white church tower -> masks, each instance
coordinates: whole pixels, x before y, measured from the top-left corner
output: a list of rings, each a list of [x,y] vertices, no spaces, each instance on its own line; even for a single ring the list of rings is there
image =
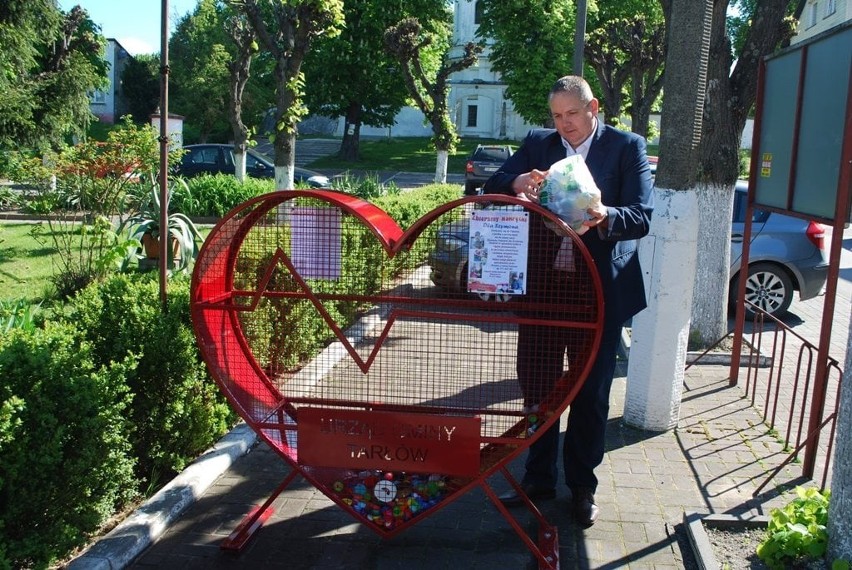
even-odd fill
[[[532,126],[528,124],[515,111],[511,101],[505,97],[506,86],[502,81],[498,73],[492,70],[489,58],[491,41],[487,39],[485,48],[477,64],[467,69],[454,73],[450,78],[449,108],[458,133],[462,137],[476,137],[498,139],[521,140]],[[483,9],[483,3],[479,0],[454,0],[454,16],[453,47],[450,53],[450,58],[461,58],[466,43],[481,41],[476,35]]]

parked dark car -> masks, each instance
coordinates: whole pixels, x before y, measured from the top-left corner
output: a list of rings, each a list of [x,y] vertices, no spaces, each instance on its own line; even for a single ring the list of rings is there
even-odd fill
[[[477,191],[492,174],[498,170],[505,160],[513,154],[513,148],[508,145],[478,145],[467,161],[465,173],[465,195],[475,195]]]
[[[775,317],[781,317],[786,313],[794,297],[794,292],[798,290],[800,300],[806,300],[821,294],[826,281],[828,264],[824,244],[825,227],[818,223],[790,216],[755,209],[752,227],[752,239],[749,251],[749,268],[746,286],[746,299]],[[434,249],[428,258],[431,269],[430,278],[437,286],[455,292],[467,291],[467,279],[469,227],[467,219],[449,223],[439,228]],[[747,183],[741,180],[736,186],[732,224],[729,304],[733,309],[736,297],[740,268],[747,196]],[[507,300],[500,296],[495,300]]]
[[[196,144],[184,146],[186,151],[176,172],[185,177],[190,177],[205,174],[235,174],[235,168],[233,146],[228,144]],[[263,155],[249,148],[246,155],[246,172],[248,176],[259,178],[274,178],[274,163]],[[317,172],[296,166],[294,173],[294,182],[298,184],[306,184],[314,188],[330,188],[329,178]]]

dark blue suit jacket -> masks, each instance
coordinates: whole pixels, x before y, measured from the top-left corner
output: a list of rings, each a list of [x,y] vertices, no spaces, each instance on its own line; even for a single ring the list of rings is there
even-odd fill
[[[642,272],[637,251],[638,239],[648,234],[653,207],[653,186],[644,138],[632,133],[625,132],[603,124],[600,120],[585,161],[602,195],[602,202],[608,209],[608,228],[599,232],[593,229],[580,236],[595,261],[602,283],[606,322],[619,325],[647,306]],[[546,170],[554,163],[566,157],[566,150],[556,129],[535,129],[530,131],[520,147],[484,185],[483,192],[515,195],[510,185],[517,176],[535,169]]]

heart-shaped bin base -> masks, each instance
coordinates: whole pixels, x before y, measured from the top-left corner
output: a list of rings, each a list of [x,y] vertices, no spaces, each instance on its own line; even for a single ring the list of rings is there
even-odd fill
[[[192,288],[192,314],[198,341],[211,373],[239,415],[300,474],[340,506],[381,535],[391,535],[424,518],[508,464],[567,408],[587,375],[600,338],[603,310],[599,280],[590,256],[579,237],[541,206],[507,196],[472,196],[444,204],[403,230],[378,207],[347,194],[328,191],[284,191],[258,197],[231,211],[208,236],[196,264]]]

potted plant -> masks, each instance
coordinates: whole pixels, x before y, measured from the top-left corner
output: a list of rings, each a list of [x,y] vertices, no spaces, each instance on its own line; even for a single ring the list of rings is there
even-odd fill
[[[144,265],[142,260],[159,260],[160,240],[163,234],[168,236],[169,245],[167,249],[169,257],[168,266],[179,271],[186,269],[199,253],[199,243],[203,240],[194,223],[185,214],[173,211],[169,207],[167,231],[163,232],[160,225],[160,212],[161,208],[160,187],[156,181],[147,185],[146,191],[139,196],[132,213],[124,223],[129,229],[130,238],[139,240],[141,245],[140,266]],[[172,179],[168,191],[169,205],[176,186],[182,192],[189,193],[189,187],[183,179]],[[147,266],[157,265],[154,261],[148,261]]]

